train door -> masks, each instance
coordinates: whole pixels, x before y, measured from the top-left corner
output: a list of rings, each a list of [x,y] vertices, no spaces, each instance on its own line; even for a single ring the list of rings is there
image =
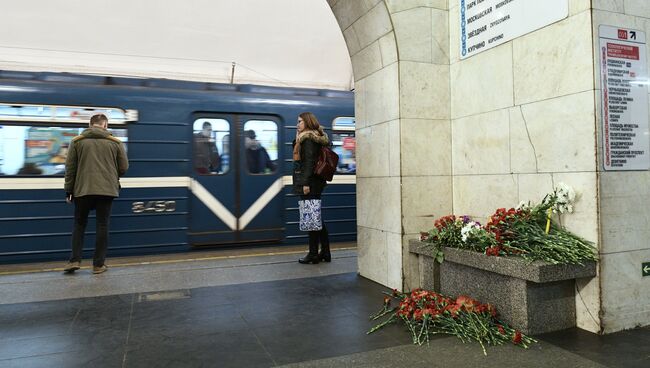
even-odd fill
[[[195,115],[193,122],[193,145],[192,204],[190,226],[190,242],[194,245],[229,244],[245,242],[273,241],[282,240],[284,224],[281,199],[278,195],[282,189],[281,162],[279,158],[278,136],[279,132],[277,118],[265,116],[223,114]]]

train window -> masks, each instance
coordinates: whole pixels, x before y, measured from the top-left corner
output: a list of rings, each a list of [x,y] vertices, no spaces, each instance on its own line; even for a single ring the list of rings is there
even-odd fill
[[[276,122],[267,120],[249,120],[244,125],[244,141],[246,153],[246,160],[249,173],[254,174],[268,175],[273,173],[277,170],[278,158],[278,128]]]
[[[28,126],[0,125],[0,175],[63,175],[65,170],[65,163],[69,146],[72,139],[86,128],[68,127]],[[127,130],[123,128],[111,129],[112,134],[122,141],[127,142]]]
[[[230,146],[229,142],[230,136],[230,124],[226,119],[202,118],[196,120],[193,125],[194,137],[194,170],[198,173],[204,175],[220,175],[225,174],[229,171],[230,155]]]
[[[332,137],[333,149],[339,156],[339,162],[337,168],[337,173],[342,174],[356,174],[356,151],[355,128],[355,120],[351,117],[337,117],[332,124]]]

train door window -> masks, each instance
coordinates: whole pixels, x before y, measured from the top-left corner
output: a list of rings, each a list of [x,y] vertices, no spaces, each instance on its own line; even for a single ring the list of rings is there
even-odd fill
[[[332,137],[333,149],[339,156],[339,162],[337,168],[337,174],[356,174],[356,149],[355,126],[355,121],[353,117],[337,117],[332,124]]]
[[[220,175],[225,174],[229,171],[230,165],[230,146],[229,142],[230,136],[230,124],[226,119],[206,118],[200,118],[195,121],[193,125],[194,170],[198,173],[204,175]]]
[[[73,138],[81,133],[86,127],[70,127],[50,126],[0,125],[0,175],[28,175],[32,176],[49,175],[63,175],[65,171],[65,162],[67,157],[68,149]],[[126,128],[110,129],[114,136],[126,143],[128,141]]]
[[[268,175],[273,173],[277,170],[278,162],[278,127],[276,122],[268,120],[248,120],[244,125],[244,140],[247,166],[249,174]]]

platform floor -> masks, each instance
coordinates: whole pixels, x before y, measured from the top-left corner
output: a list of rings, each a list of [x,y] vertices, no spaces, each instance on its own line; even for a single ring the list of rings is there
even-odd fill
[[[412,346],[407,332],[396,324],[371,335],[364,333],[373,325],[367,318],[381,306],[383,287],[356,274],[356,250],[335,250],[333,262],[316,265],[301,265],[296,262],[297,254],[282,254],[131,265],[112,268],[103,275],[93,275],[86,269],[73,276],[65,276],[58,271],[17,273],[0,276],[0,367],[268,367],[272,366],[315,367],[650,367],[650,328],[645,328],[602,336],[574,329],[538,336],[540,342],[528,350],[512,346],[489,348],[487,358],[477,344],[463,344],[454,337],[437,337],[427,346]]]

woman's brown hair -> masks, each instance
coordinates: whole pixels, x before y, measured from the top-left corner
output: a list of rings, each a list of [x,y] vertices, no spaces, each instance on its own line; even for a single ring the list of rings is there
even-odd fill
[[[298,115],[304,121],[305,127],[306,130],[310,130],[317,131],[321,133],[322,133],[322,129],[320,124],[318,120],[314,114],[310,112],[304,112]]]

